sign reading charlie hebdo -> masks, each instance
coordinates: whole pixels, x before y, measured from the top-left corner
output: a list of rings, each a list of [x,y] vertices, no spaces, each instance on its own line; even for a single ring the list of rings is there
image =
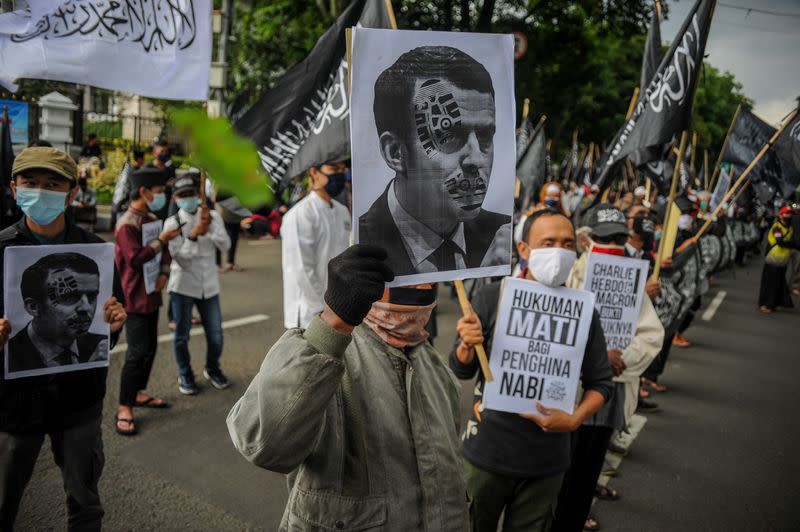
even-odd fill
[[[495,380],[486,384],[484,392],[484,407],[514,413],[536,412],[535,403],[572,413],[574,406],[583,357],[593,314],[594,295],[588,292],[566,288],[551,288],[537,282],[523,279],[505,278],[501,296],[489,364]]]
[[[589,257],[584,285],[583,289],[595,293],[595,305],[600,317],[608,349],[618,349],[623,351],[627,348],[635,334],[647,277],[648,263],[642,260],[597,253],[591,253]]]

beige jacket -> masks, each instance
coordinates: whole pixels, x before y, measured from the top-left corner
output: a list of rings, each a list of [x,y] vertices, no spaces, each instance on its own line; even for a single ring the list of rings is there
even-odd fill
[[[665,332],[651,301],[646,294],[642,301],[636,332],[630,344],[623,353],[623,360],[627,367],[620,376],[613,378],[615,382],[625,382],[625,402],[624,409],[626,425],[630,420],[637,407],[640,377],[660,351],[663,343]],[[575,263],[565,286],[578,289],[583,289],[589,253],[583,253]]]
[[[469,527],[467,496],[459,450],[460,389],[454,376],[428,342],[404,351],[388,346],[369,328],[361,324],[350,336],[340,334],[315,316],[307,330],[289,329],[269,351],[256,377],[228,415],[227,423],[233,443],[243,456],[256,465],[276,472],[289,473],[290,495],[279,530],[292,532],[329,531],[466,531]]]

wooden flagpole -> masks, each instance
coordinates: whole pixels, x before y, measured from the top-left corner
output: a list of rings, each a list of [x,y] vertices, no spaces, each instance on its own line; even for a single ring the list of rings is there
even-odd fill
[[[390,23],[391,29],[396,29],[398,28],[395,15],[392,4],[392,0],[385,0],[385,6]]]
[[[709,190],[714,188],[719,171],[719,166],[728,144],[730,136],[734,127],[742,106],[741,102],[737,107],[728,130],[717,158],[709,185]]]
[[[463,282],[462,280],[455,280],[455,286],[459,302],[464,316],[469,316],[475,314],[467,297]],[[481,369],[487,383],[493,381],[493,375],[489,366],[488,358],[482,343],[475,346],[475,347]]]
[[[635,87],[629,105],[626,115],[626,119],[630,118],[635,108],[636,103],[637,103],[640,90],[639,87]]]
[[[704,190],[709,190],[708,187],[709,183],[708,178],[708,150],[704,148],[704,169],[703,178],[704,186]]]
[[[690,165],[691,173],[695,173],[696,152],[697,150],[697,134],[696,130],[693,130],[692,137],[692,150],[690,158]]]
[[[529,98],[525,98],[523,102],[522,118],[524,119],[528,117],[530,108],[530,100]]]
[[[752,170],[759,162],[763,156],[769,149],[788,125],[798,113],[797,107],[788,116],[781,126],[763,147],[757,155],[745,169],[739,177],[736,182],[729,190],[721,202],[717,206],[698,232],[693,238],[698,239],[707,231],[711,224],[714,217],[717,216],[723,205],[730,199],[734,192],[744,181]]]
[[[665,213],[665,219],[662,226],[668,228],[671,210],[671,206],[674,201],[677,190],[677,185],[680,179],[680,164],[685,152],[688,136],[688,131],[683,131],[681,137],[679,146],[677,163],[674,168],[670,191]],[[661,267],[663,260],[664,247],[663,242],[660,242],[652,276],[653,279],[658,279],[660,274]]]

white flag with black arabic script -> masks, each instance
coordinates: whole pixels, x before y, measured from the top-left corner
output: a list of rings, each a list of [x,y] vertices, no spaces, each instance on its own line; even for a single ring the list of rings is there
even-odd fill
[[[71,82],[134,93],[149,97],[188,100],[203,100],[207,99],[211,54],[211,0],[29,0],[29,9],[0,15],[0,85],[16,91],[14,80],[21,78],[45,79]]]

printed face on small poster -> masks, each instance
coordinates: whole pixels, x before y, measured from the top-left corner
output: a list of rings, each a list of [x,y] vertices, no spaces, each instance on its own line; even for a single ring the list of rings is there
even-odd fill
[[[114,268],[114,245],[110,243],[46,246],[28,246],[10,247],[5,250],[4,269],[4,295],[5,317],[11,324],[11,337],[4,349],[6,378],[10,379],[80,370],[108,366],[109,338],[109,325],[104,321],[103,305],[112,295]]]
[[[512,36],[449,32],[405,31],[357,28],[353,29],[351,117],[353,188],[353,222],[355,242],[377,245],[386,249],[396,277],[391,286],[510,274],[512,221],[515,173],[513,42]]]
[[[595,303],[604,333],[608,350],[617,349],[624,351],[630,344],[636,332],[642,302],[644,295],[648,269],[648,261],[597,253],[590,253],[583,288],[595,294]]]
[[[535,403],[573,413],[579,378],[594,309],[594,295],[589,292],[562,287],[552,288],[534,281],[514,278],[506,278],[502,289],[490,358],[490,367],[495,379],[485,384],[483,404],[485,408],[514,413],[536,413]]]

